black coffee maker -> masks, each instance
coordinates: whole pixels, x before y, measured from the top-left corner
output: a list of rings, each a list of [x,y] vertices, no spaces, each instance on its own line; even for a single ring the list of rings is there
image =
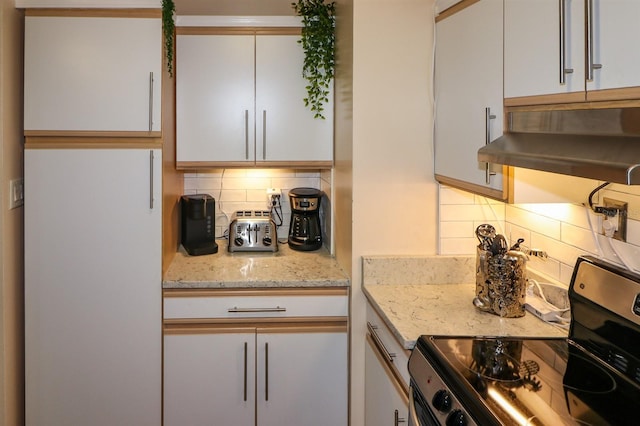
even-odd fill
[[[183,195],[180,200],[181,208],[181,242],[188,254],[193,255],[201,255],[218,253],[218,246],[215,240],[215,202],[214,198],[207,194],[198,194],[196,195]]]
[[[310,251],[319,249],[322,245],[322,236],[319,212],[320,203],[324,193],[320,190],[313,188],[295,188],[289,191],[289,197],[292,211],[289,230],[288,243],[292,249],[302,251]]]

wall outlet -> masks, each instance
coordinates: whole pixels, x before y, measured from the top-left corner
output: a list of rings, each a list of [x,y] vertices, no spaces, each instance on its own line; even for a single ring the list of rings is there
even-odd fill
[[[627,235],[627,223],[628,203],[625,202],[604,197],[603,200],[604,207],[611,207],[617,209],[616,215],[610,218],[605,218],[608,220],[613,221],[615,230],[613,238],[621,241],[626,242]]]
[[[9,209],[13,209],[23,205],[24,203],[24,178],[18,178],[10,180],[9,185]]]
[[[280,202],[281,202],[281,190],[278,188],[267,188],[266,192],[267,194],[267,207],[270,209],[275,206]]]

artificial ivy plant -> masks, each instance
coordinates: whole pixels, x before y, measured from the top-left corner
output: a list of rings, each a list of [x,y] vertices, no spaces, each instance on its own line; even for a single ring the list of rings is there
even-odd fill
[[[322,0],[300,0],[291,4],[297,15],[302,17],[302,37],[299,41],[302,45],[305,56],[302,73],[303,77],[310,83],[306,86],[308,97],[303,99],[305,106],[309,107],[314,114],[315,118],[325,119],[323,113],[324,109],[323,104],[327,102],[331,83],[334,76],[335,26],[335,2],[326,3]]]
[[[162,0],[162,21],[164,37],[166,57],[168,70],[170,76],[173,77],[173,58],[174,50],[175,28],[174,19],[175,5],[173,0]]]

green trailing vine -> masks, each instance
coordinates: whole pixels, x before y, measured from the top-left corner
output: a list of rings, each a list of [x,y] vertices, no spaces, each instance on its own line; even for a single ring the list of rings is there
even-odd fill
[[[297,15],[302,17],[302,36],[299,42],[302,46],[305,56],[302,74],[310,85],[306,86],[308,97],[303,99],[305,106],[309,107],[314,113],[314,117],[324,119],[324,105],[328,100],[330,88],[334,75],[335,29],[335,2],[326,3],[322,0],[300,0],[291,4]]]
[[[175,29],[174,17],[175,5],[173,0],[162,0],[162,21],[166,56],[168,71],[170,76],[173,77],[173,59],[174,51]]]

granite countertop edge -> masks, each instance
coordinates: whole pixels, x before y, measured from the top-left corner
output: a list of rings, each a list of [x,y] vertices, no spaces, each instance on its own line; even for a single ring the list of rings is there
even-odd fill
[[[216,254],[197,256],[189,256],[181,246],[163,277],[162,289],[246,289],[350,287],[350,279],[326,248],[310,252],[295,251],[283,244],[276,253],[258,252],[247,252],[229,253],[226,248],[226,241],[219,243],[219,250]]]
[[[524,337],[547,338],[563,338],[567,336],[567,330],[544,322],[526,311],[524,318],[502,318],[494,314],[478,311],[472,304],[472,299],[475,292],[475,284],[451,284],[385,285],[376,284],[372,286],[363,286],[363,292],[369,302],[405,350],[412,350],[419,336],[424,335],[489,337]],[[460,304],[459,309],[453,310],[451,304]],[[460,295],[469,297],[464,299],[460,299]],[[394,293],[400,296],[394,297]]]

